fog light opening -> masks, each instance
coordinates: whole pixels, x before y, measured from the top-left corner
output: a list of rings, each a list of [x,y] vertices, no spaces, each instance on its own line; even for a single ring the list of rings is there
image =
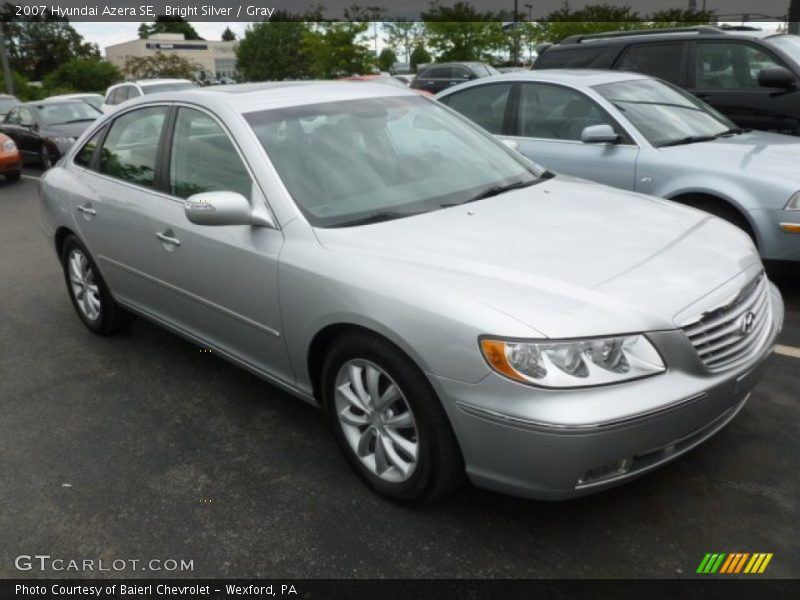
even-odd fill
[[[596,483],[622,476],[626,474],[630,471],[632,463],[632,458],[627,458],[589,469],[577,482],[578,487]]]

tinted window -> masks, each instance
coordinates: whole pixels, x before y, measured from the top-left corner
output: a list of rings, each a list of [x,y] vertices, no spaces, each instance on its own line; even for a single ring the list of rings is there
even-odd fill
[[[234,146],[225,132],[210,116],[197,110],[180,108],[176,122],[170,161],[170,190],[173,195],[185,198],[197,193],[212,191],[229,191],[238,192],[249,199],[252,191],[252,181]]]
[[[595,59],[599,57],[604,51],[603,47],[593,46],[586,46],[563,50],[557,50],[546,52],[536,59],[535,68],[583,68],[591,66]]]
[[[632,46],[627,49],[615,67],[618,70],[639,72],[678,84],[682,79],[682,61],[684,44],[680,41],[671,43],[645,44]]]
[[[592,125],[605,124],[616,125],[603,109],[585,95],[569,88],[546,84],[531,83],[522,85],[520,92],[519,109],[520,136],[540,138],[579,141],[584,128]]]
[[[448,79],[452,78],[452,74],[453,70],[451,67],[437,67],[427,71],[423,74],[423,78],[428,79]]]
[[[770,66],[780,65],[770,56],[762,50],[750,44],[731,42],[715,42],[698,42],[697,47],[696,72],[696,87],[703,89],[746,89],[759,88],[758,73],[763,69]]]
[[[502,134],[506,108],[512,84],[507,83],[476,86],[441,99],[444,103],[494,134]]]
[[[77,164],[88,168],[90,165],[97,146],[104,130],[103,128],[96,133],[89,139],[75,156],[74,161]]]
[[[103,145],[100,162],[100,171],[128,182],[150,187],[154,186],[154,180],[159,141],[168,108],[164,107],[153,107],[130,112],[115,120]]]

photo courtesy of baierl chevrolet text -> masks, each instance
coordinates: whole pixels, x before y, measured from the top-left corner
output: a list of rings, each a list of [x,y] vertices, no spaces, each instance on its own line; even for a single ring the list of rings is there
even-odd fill
[[[785,599],[800,593],[800,0],[199,0],[0,0],[0,600],[285,600]]]

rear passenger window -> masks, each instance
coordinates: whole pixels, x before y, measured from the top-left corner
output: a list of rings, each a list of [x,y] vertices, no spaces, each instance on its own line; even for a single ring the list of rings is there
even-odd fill
[[[225,132],[215,120],[205,113],[194,109],[180,108],[176,122],[170,160],[170,193],[183,199],[198,193],[213,191],[228,191],[237,192],[250,200],[252,191],[252,180],[236,149]]]
[[[536,69],[557,68],[586,68],[592,66],[595,60],[604,52],[605,48],[598,46],[581,46],[575,48],[554,50],[544,53],[536,60],[535,65]]]
[[[102,134],[105,128],[101,128],[98,132],[93,135],[84,145],[76,155],[74,160],[75,164],[88,168],[90,165],[98,143],[102,136]]]
[[[128,182],[154,188],[155,180],[155,171],[160,138],[168,110],[168,107],[149,107],[127,113],[114,121],[103,145],[100,160],[100,172],[104,173]]]
[[[446,104],[485,129],[494,134],[502,134],[506,109],[511,88],[509,83],[476,86],[441,99]]]
[[[625,52],[614,68],[618,70],[638,72],[665,80],[677,85],[681,84],[682,77],[683,53],[684,43],[680,42],[670,42],[672,43],[642,44],[629,47]]]

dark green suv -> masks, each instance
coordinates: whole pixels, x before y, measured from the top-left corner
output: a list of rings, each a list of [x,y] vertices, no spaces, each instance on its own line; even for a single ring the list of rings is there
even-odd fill
[[[755,28],[745,27],[729,30],[708,26],[691,28],[616,32],[601,34],[572,36],[541,51],[533,69],[572,68],[608,69],[639,72],[663,79],[686,89],[724,114],[741,127],[800,135],[800,36],[784,34],[771,35]]]

